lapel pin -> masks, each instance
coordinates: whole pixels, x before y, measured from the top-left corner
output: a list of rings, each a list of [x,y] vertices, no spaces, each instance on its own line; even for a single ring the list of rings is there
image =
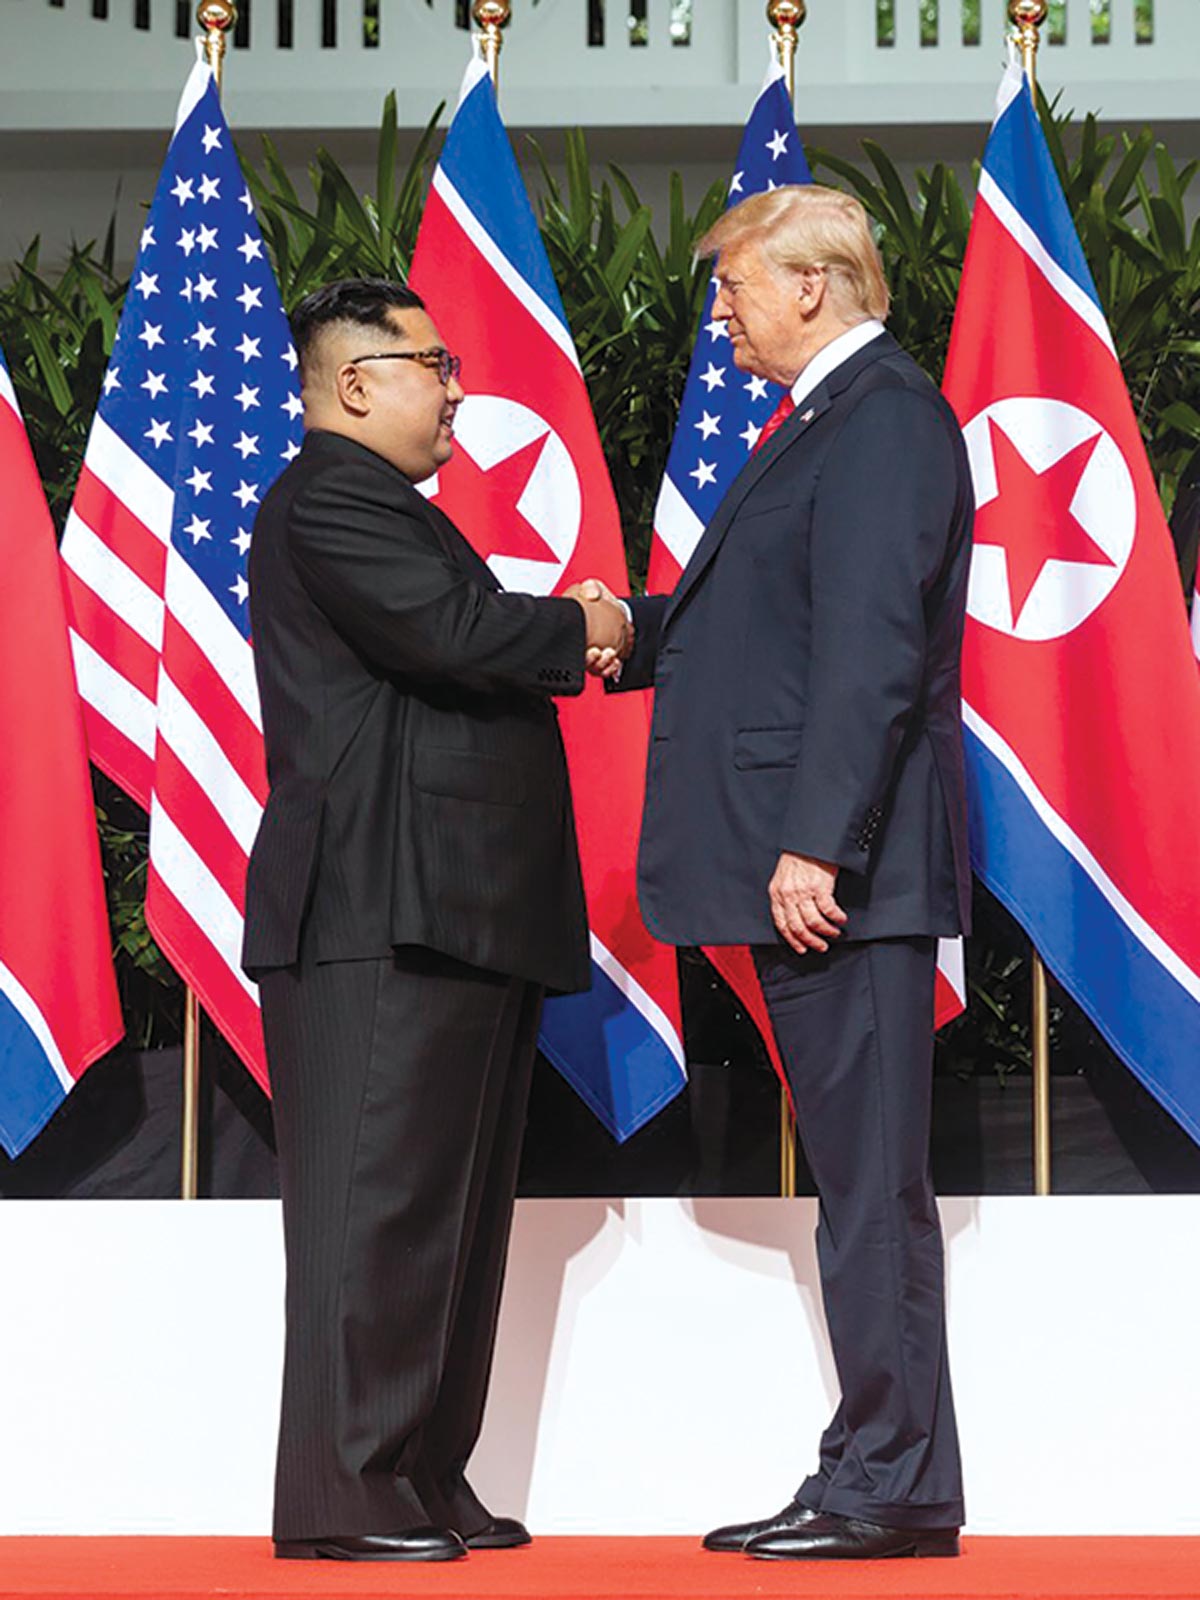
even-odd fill
[[[809,423],[813,418],[815,414],[815,410],[811,408],[802,414],[799,420],[803,424]]]

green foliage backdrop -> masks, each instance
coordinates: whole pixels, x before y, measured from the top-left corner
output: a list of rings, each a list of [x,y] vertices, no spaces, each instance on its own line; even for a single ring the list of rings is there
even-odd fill
[[[644,578],[653,505],[664,466],[709,270],[692,249],[725,203],[722,179],[689,211],[678,173],[670,177],[667,216],[657,221],[620,168],[593,173],[582,133],[567,139],[564,177],[555,178],[536,146],[529,151],[542,231],[580,354],[620,504],[633,582]],[[1167,510],[1184,467],[1200,441],[1200,399],[1194,374],[1200,350],[1200,223],[1189,228],[1185,201],[1198,164],[1178,165],[1152,134],[1102,135],[1095,118],[1061,116],[1042,102],[1043,125],[1115,338]],[[127,285],[116,273],[113,230],[102,243],[74,249],[62,271],[45,273],[36,240],[0,287],[0,334],[54,514],[62,525]],[[395,99],[388,97],[380,128],[373,191],[361,196],[328,151],[316,151],[304,193],[294,185],[269,140],[243,162],[288,308],[314,287],[344,274],[407,275],[437,140],[438,108],[406,163],[400,161]],[[873,219],[894,296],[891,330],[937,381],[941,376],[969,227],[970,202],[955,171],[939,162],[907,183],[880,145],[865,140],[860,164],[810,149],[816,175],[859,195]],[[172,1041],[178,1032],[179,986],[146,931],[142,909],[146,844],[145,817],[98,774],[97,799],[120,979],[132,1034],[143,1044]],[[969,956],[976,1004],[950,1032],[954,1063],[1007,1069],[1027,1062],[1026,998],[1028,977],[1023,946],[994,904],[981,895],[980,928]]]

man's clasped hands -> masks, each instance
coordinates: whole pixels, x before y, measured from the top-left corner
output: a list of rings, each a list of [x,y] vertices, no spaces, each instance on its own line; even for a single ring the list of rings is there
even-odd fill
[[[628,659],[634,649],[635,631],[627,610],[600,579],[588,578],[563,590],[564,597],[576,600],[583,610],[587,625],[586,644],[586,665],[589,672],[601,678],[613,678],[619,674],[621,664]]]

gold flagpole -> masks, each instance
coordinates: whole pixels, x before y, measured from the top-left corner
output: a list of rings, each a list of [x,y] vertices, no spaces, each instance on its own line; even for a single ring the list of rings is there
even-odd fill
[[[1040,38],[1039,30],[1046,17],[1048,10],[1047,0],[1009,0],[1009,16],[1014,28],[1013,38],[1021,53],[1023,67],[1032,88],[1036,93],[1036,61]]]
[[[789,100],[794,106],[795,60],[799,29],[807,14],[806,0],[768,0],[767,16],[774,33],[774,43],[785,80]],[[780,1090],[780,1195],[785,1198],[794,1198],[796,1193],[796,1153],[797,1137],[795,1119],[787,1089],[781,1083]]]
[[[1032,1002],[1033,1130],[1034,1192],[1039,1196],[1051,1194],[1051,1093],[1048,996],[1046,970],[1040,954],[1034,947],[1031,952]],[[1013,26],[1013,40],[1021,54],[1023,68],[1036,101],[1036,63],[1040,37],[1039,30],[1047,15],[1047,0],[1009,0],[1009,16]]]
[[[223,87],[223,67],[227,44],[227,36],[231,34],[237,22],[237,9],[231,0],[201,0],[197,10],[197,21],[204,33],[204,48],[219,94]]]
[[[185,991],[183,1045],[180,1199],[193,1200],[198,1197],[200,1059],[200,1027],[201,1013],[198,997],[189,984]]]
[[[200,1069],[200,1034],[201,1010],[197,995],[189,984],[185,992],[183,1043],[180,1197],[187,1201],[198,1197]],[[223,65],[228,35],[236,23],[236,7],[228,0],[203,0],[197,10],[197,21],[204,33],[204,48],[218,91],[222,88]]]
[[[499,58],[502,45],[502,29],[509,23],[511,15],[511,0],[475,0],[472,13],[474,21],[479,29],[484,60],[492,80],[493,86],[498,91],[498,76]]]
[[[798,41],[798,30],[805,20],[807,12],[806,0],[769,0],[767,7],[767,16],[774,33],[774,38],[789,97],[794,105],[795,57]]]

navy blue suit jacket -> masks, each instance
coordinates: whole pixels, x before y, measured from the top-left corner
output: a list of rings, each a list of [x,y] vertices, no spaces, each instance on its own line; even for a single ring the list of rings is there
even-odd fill
[[[783,850],[838,864],[837,899],[849,915],[844,939],[956,934],[969,926],[970,888],[960,710],[960,666],[973,504],[967,458],[956,419],[937,389],[888,334],[882,334],[835,369],[741,471],[702,537],[673,595],[632,600],[638,639],[619,688],[655,687],[655,704],[639,862],[639,898],[647,925],[661,940],[682,945],[774,942],[767,886]]]

